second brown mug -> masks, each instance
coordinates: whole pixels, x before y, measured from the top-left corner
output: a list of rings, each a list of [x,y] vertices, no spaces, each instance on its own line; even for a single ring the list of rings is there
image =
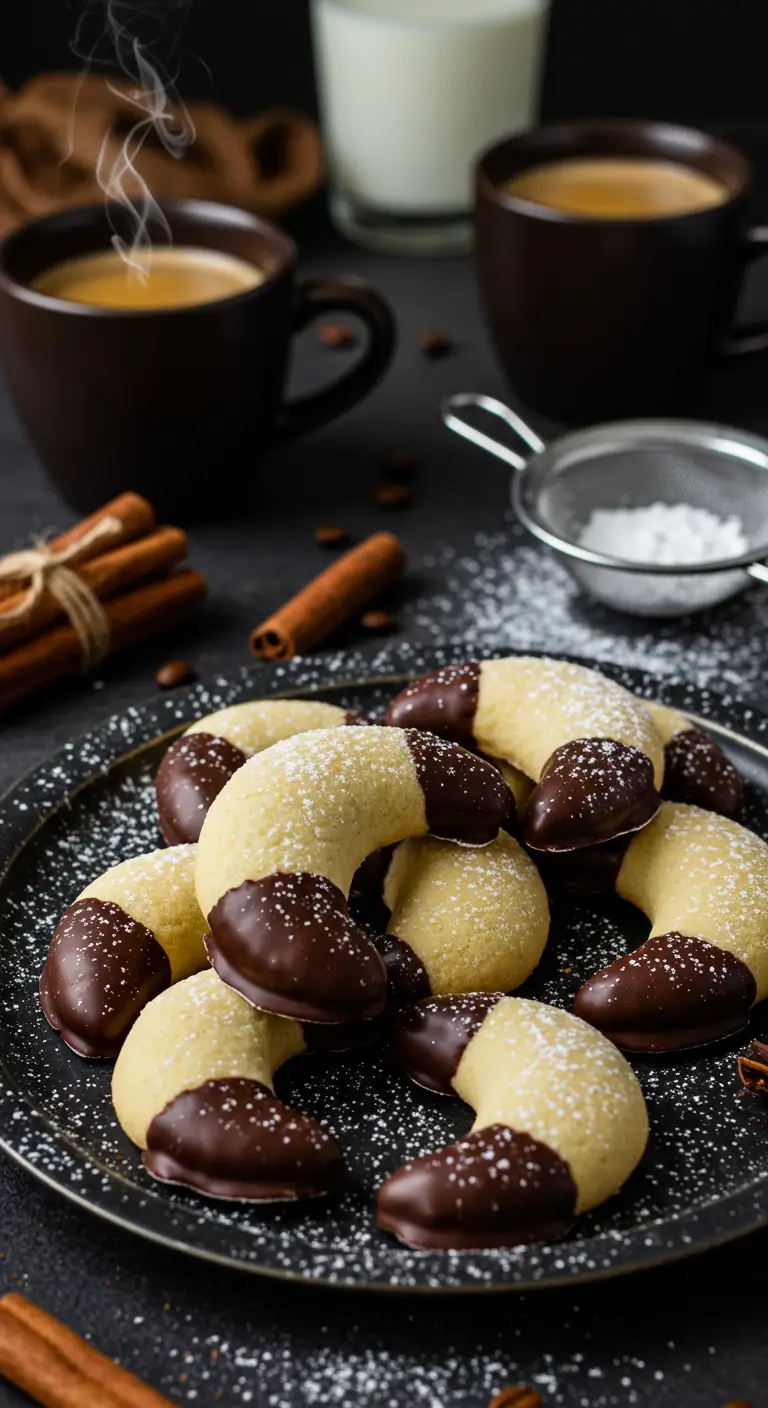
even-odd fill
[[[236,515],[247,495],[264,451],[321,426],[352,407],[370,391],[388,367],[395,345],[395,325],[389,306],[372,288],[356,278],[296,281],[293,243],[279,228],[246,211],[205,201],[179,200],[161,207],[175,245],[222,252],[259,267],[264,281],[247,291],[206,303],[138,310],[96,306],[44,294],[30,286],[44,271],[68,260],[111,248],[113,228],[103,205],[67,210],[24,225],[0,246],[0,331],[11,390],[20,418],[52,481],[72,507],[85,514],[127,488],[145,493],[160,511],[179,517]],[[326,388],[291,402],[284,394],[292,336],[315,318],[341,311],[361,318],[369,340],[358,361]]]
[[[480,158],[476,174],[476,237],[479,280],[488,322],[502,365],[513,387],[530,406],[552,419],[580,423],[620,416],[663,412],[678,407],[717,357],[743,354],[768,348],[768,327],[734,330],[735,311],[746,265],[768,251],[768,228],[750,228],[747,220],[753,169],[739,150],[704,132],[664,123],[608,121],[560,122],[497,143]],[[631,218],[606,218],[577,214],[516,196],[505,187],[524,170],[576,157],[643,158],[679,164],[714,179],[725,187],[722,203],[686,214]]]

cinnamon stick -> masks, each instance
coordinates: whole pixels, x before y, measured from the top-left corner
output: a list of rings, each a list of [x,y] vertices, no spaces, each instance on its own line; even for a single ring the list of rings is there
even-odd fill
[[[185,558],[188,551],[188,539],[183,531],[170,527],[162,527],[146,536],[117,548],[76,566],[77,573],[99,599],[104,601],[147,579],[163,575]],[[26,616],[15,620],[0,620],[0,653],[35,636],[54,623],[64,619],[65,613],[54,597],[46,593]],[[20,592],[0,604],[0,611],[11,609],[23,600],[24,593]]]
[[[255,655],[268,660],[288,659],[310,649],[353,616],[394,582],[402,573],[406,564],[406,554],[399,540],[391,533],[381,531],[345,554],[311,581],[305,588],[253,631],[250,638],[250,647]]]
[[[56,1319],[18,1293],[11,1293],[0,1299],[0,1372],[45,1408],[173,1408],[170,1400],[104,1355]]]
[[[120,530],[107,540],[102,538],[85,551],[79,563],[103,554],[107,545],[110,550],[152,531],[156,522],[155,512],[151,504],[141,496],[132,492],[122,494],[50,542],[47,546],[52,551],[62,551],[83,537],[108,515],[119,519],[122,525]],[[17,587],[10,583],[0,583],[0,603],[17,594]]]
[[[106,601],[104,607],[111,633],[111,654],[133,645],[178,623],[187,617],[202,600],[207,590],[205,578],[198,571],[184,570],[157,581],[149,583]],[[82,651],[77,635],[69,624],[61,624],[0,656],[0,709],[61,677],[78,673],[81,667]]]

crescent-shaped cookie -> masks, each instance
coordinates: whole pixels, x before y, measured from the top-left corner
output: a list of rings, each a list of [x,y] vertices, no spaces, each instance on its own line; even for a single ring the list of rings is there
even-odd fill
[[[115,1056],[142,1007],[161,990],[208,965],[203,939],[207,927],[195,896],[195,846],[180,846],[136,857],[115,866],[85,888],[57,923],[40,982],[41,1005],[46,1018],[70,1047],[79,1054],[91,1058]]]
[[[745,1027],[751,1006],[768,996],[768,844],[732,820],[696,807],[665,802],[656,818],[630,842],[619,871],[615,890],[650,918],[651,935],[641,947],[593,976],[579,991],[574,1010],[627,1050],[660,1053],[712,1043]]]
[[[526,999],[480,994],[431,998],[404,1012],[393,1042],[395,1058],[418,1082],[439,1093],[456,1094],[476,1112],[472,1132],[455,1143],[400,1168],[383,1183],[378,1198],[378,1223],[413,1247],[451,1249],[509,1246],[562,1236],[577,1217],[615,1194],[639,1163],[647,1143],[648,1121],[644,1098],[634,1074],[615,1046],[592,1028],[565,1011]]]
[[[172,845],[197,841],[209,807],[230,777],[251,757],[279,741],[309,730],[360,722],[360,716],[319,700],[253,700],[225,708],[194,722],[168,749],[157,772],[156,789],[160,827],[165,840]]]
[[[130,1139],[143,1150],[144,1167],[157,1179],[189,1186],[211,1197],[263,1201],[295,1199],[328,1193],[338,1187],[344,1172],[343,1156],[336,1142],[314,1120],[287,1107],[274,1095],[273,1080],[276,1070],[287,1060],[308,1050],[300,1024],[256,1010],[209,970],[189,978],[159,995],[144,1008],[123,1045],[113,1073],[112,1096],[118,1121]]]
[[[218,974],[258,1007],[303,1021],[346,1022],[374,1018],[385,1008],[387,986],[386,970],[372,942],[350,919],[347,901],[352,879],[361,862],[379,848],[429,832],[472,845],[484,845],[495,838],[512,801],[498,770],[457,746],[416,731],[368,726],[321,730],[293,737],[252,758],[231,778],[211,806],[199,839],[196,881],[199,904],[210,925],[209,954]]]
[[[736,820],[741,814],[743,803],[743,783],[738,773],[714,738],[698,728],[683,714],[664,705],[648,702],[646,706],[664,743],[665,767],[662,795],[665,800],[695,805]]]
[[[428,836],[406,840],[395,848],[384,880],[383,898],[391,913],[388,929],[390,945],[384,955],[391,993],[397,1003],[413,1002],[431,994],[509,991],[519,986],[535,968],[547,943],[550,915],[545,888],[531,859],[511,836],[502,831],[487,847],[472,849]]]
[[[644,826],[657,811],[664,770],[663,744],[645,705],[617,683],[583,666],[549,658],[515,657],[447,667],[410,684],[390,705],[386,719],[391,726],[424,728],[506,761],[536,783],[526,805],[524,821],[527,844],[541,851],[567,851],[608,840]]]

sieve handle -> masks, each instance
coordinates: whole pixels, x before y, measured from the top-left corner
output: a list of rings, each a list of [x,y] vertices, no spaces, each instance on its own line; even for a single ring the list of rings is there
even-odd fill
[[[746,568],[746,572],[750,577],[764,585],[768,585],[768,566],[763,563],[753,563]]]
[[[526,467],[526,458],[506,444],[479,429],[463,412],[470,410],[481,411],[502,420],[531,452],[540,453],[546,448],[545,443],[521,417],[503,402],[481,393],[459,393],[446,398],[441,405],[441,416],[444,423],[450,430],[503,461],[518,471]]]

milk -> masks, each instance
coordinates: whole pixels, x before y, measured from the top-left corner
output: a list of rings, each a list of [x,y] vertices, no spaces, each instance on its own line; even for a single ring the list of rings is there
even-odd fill
[[[470,208],[472,164],[479,151],[497,137],[533,125],[546,32],[547,0],[313,0],[313,24],[322,117],[333,177],[341,190],[368,209],[402,217],[454,216]]]

